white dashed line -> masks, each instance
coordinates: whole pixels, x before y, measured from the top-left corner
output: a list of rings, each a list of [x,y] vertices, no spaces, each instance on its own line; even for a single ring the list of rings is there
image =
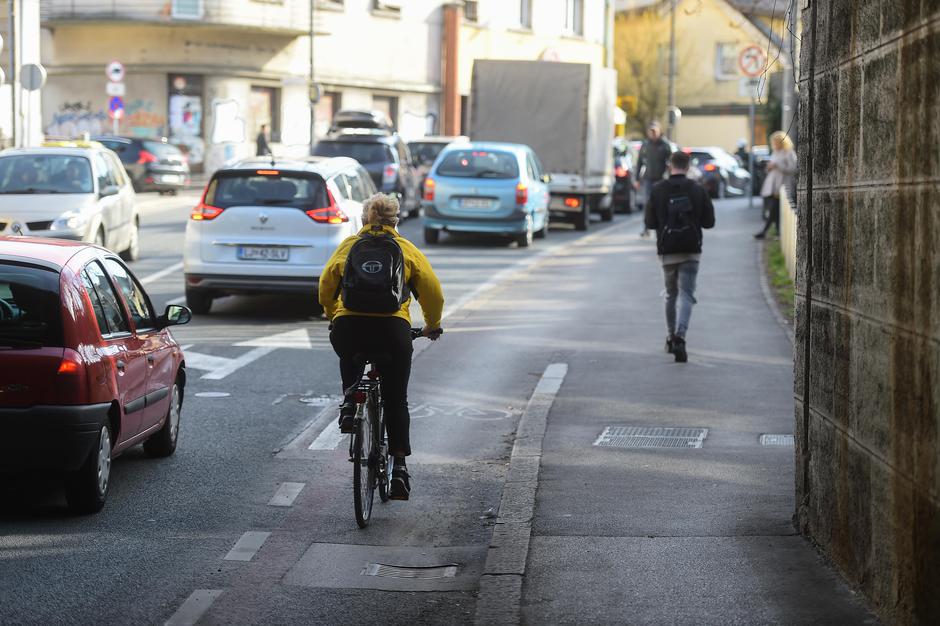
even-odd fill
[[[341,433],[338,426],[335,421],[327,424],[323,430],[311,444],[308,448],[310,450],[336,450],[341,443],[348,440],[349,435]]]
[[[139,279],[140,284],[149,284],[176,272],[183,268],[183,262],[181,261],[154,273]]]
[[[268,503],[269,506],[288,507],[292,505],[304,487],[306,483],[286,482],[281,484],[274,495]]]
[[[216,590],[198,589],[193,592],[170,618],[165,622],[165,626],[192,626],[196,624],[211,606],[216,599],[223,594],[223,590]]]
[[[229,552],[223,559],[231,561],[242,561],[246,562],[251,560],[264,543],[271,533],[258,531],[249,531],[244,533]]]

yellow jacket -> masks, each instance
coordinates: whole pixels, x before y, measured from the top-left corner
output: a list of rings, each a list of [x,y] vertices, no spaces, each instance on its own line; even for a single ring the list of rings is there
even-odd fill
[[[433,330],[440,327],[444,301],[442,287],[425,255],[413,244],[401,236],[393,227],[381,226],[381,234],[390,234],[394,236],[402,251],[405,263],[405,282],[414,287],[417,293],[427,326]],[[342,280],[346,259],[351,248],[358,238],[372,233],[373,225],[366,225],[355,235],[344,240],[337,248],[329,260],[319,280],[319,301],[325,311],[327,318],[331,320],[344,315],[354,315],[378,317],[399,317],[411,323],[409,311],[411,301],[410,297],[397,312],[389,314],[371,314],[352,311],[345,308],[341,300],[336,295]]]

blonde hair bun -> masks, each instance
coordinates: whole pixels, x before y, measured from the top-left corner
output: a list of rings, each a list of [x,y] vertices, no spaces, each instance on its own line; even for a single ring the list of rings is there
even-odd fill
[[[364,223],[369,224],[380,224],[396,227],[399,221],[398,215],[400,211],[400,207],[399,202],[395,196],[381,193],[377,193],[366,200],[363,206],[363,211],[362,218]]]

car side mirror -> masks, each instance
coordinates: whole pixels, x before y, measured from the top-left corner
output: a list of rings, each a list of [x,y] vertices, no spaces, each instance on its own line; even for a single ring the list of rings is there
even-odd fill
[[[160,325],[162,329],[170,326],[181,325],[189,323],[192,318],[192,314],[189,308],[179,305],[172,304],[167,306],[164,313],[160,318]]]
[[[540,177],[542,182],[547,184],[551,182],[552,178],[550,174],[544,174]]]
[[[120,192],[120,188],[116,185],[109,185],[102,188],[99,193],[99,196],[103,198],[106,197],[116,195]]]

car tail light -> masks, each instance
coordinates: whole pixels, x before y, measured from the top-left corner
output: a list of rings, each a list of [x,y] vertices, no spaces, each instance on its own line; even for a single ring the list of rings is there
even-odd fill
[[[522,206],[526,204],[528,200],[528,189],[526,185],[520,182],[516,187],[516,195],[515,197],[517,206]]]
[[[436,184],[434,180],[430,178],[425,180],[424,188],[424,192],[423,199],[426,201],[434,201],[435,195],[435,190]]]
[[[399,170],[399,166],[393,163],[386,165],[383,171],[383,185],[394,184],[396,176]]]
[[[154,154],[146,150],[140,150],[139,157],[137,163],[139,164],[156,163],[159,159]]]
[[[703,166],[704,171],[712,172],[717,170],[717,166],[716,165],[712,163],[708,163]]]
[[[335,200],[331,192],[327,189],[329,201],[329,206],[321,208],[312,209],[305,211],[306,215],[311,218],[315,223],[338,224],[349,222],[349,218],[343,211],[336,206]]]
[[[220,215],[224,210],[221,208],[209,205],[201,201],[193,210],[191,213],[191,219],[197,221],[206,221],[214,219]]]
[[[577,208],[581,206],[581,202],[580,198],[574,197],[565,197],[564,202],[565,206],[571,208]]]
[[[615,175],[619,178],[623,178],[627,177],[628,173],[626,169],[626,168],[621,167],[617,167],[615,171]]]
[[[83,365],[77,352],[70,350],[66,350],[58,369],[58,375],[67,375],[78,374],[83,367]]]

